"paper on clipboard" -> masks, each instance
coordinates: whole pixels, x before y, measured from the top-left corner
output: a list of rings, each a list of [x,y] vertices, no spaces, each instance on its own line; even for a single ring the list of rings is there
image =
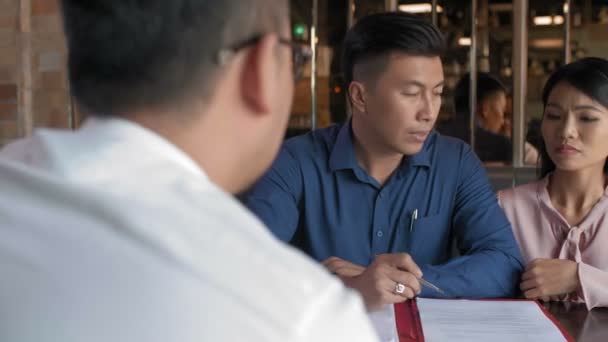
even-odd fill
[[[528,342],[551,342],[568,340],[556,324],[546,315],[538,304],[534,301],[470,300],[454,300],[417,298],[417,303],[425,342],[457,342],[461,341],[466,342],[486,341],[497,342]]]

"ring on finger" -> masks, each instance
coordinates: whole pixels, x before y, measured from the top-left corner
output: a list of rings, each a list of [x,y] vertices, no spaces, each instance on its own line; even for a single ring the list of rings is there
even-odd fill
[[[394,292],[397,294],[403,294],[406,288],[404,284],[397,282],[395,286]]]

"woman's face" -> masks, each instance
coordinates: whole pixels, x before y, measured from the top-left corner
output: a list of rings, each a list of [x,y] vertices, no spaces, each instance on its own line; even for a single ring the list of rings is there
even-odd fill
[[[608,109],[569,84],[564,81],[556,85],[549,95],[542,121],[541,130],[547,151],[549,156],[559,170],[573,171],[588,168],[597,167],[602,171],[608,154]]]

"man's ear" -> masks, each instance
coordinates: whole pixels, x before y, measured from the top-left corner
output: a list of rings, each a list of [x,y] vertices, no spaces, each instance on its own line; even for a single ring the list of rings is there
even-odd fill
[[[269,34],[264,36],[254,45],[246,51],[242,66],[240,89],[242,95],[245,103],[254,113],[263,114],[269,113],[271,110],[273,83],[277,81],[275,75],[279,72],[278,57],[276,51],[276,47],[278,40],[277,36],[273,34]]]
[[[487,102],[483,102],[483,101],[480,103],[478,103],[477,108],[477,113],[479,117],[484,119],[484,120],[488,118],[488,107]]]
[[[366,100],[366,91],[365,86],[362,82],[352,81],[348,88],[348,94],[353,108],[360,112],[365,112],[367,107]]]

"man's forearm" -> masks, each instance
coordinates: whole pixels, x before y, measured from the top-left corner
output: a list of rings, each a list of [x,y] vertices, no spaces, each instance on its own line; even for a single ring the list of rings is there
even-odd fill
[[[496,250],[479,251],[473,255],[457,257],[442,265],[433,266],[424,264],[421,268],[425,278],[445,291],[445,296],[452,298],[495,298],[514,297],[523,267],[518,257]],[[424,288],[421,294],[422,297],[444,297],[431,289]]]

